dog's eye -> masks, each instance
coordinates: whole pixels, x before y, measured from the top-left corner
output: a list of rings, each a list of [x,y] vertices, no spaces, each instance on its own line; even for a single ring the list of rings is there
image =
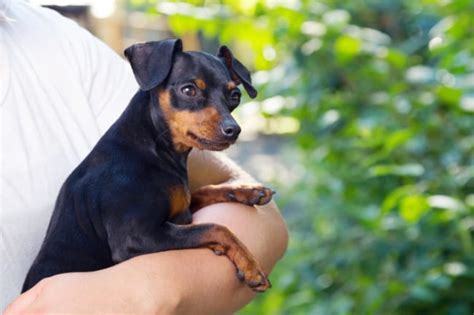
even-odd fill
[[[181,92],[187,96],[188,96],[192,97],[196,95],[196,89],[193,85],[189,84],[181,88]]]
[[[240,103],[241,93],[239,89],[235,89],[231,92],[230,96],[230,100],[231,98],[232,103],[236,104]]]

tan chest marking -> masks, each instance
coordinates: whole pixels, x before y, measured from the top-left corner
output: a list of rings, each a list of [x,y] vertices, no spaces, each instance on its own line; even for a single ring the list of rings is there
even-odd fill
[[[191,195],[188,189],[182,185],[174,186],[169,189],[170,215],[170,218],[174,218],[189,207],[191,199]]]

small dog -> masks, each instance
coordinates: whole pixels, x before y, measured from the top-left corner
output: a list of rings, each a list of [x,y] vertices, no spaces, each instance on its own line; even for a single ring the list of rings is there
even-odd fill
[[[203,52],[183,52],[181,39],[169,39],[133,45],[125,50],[140,88],[123,113],[104,135],[90,153],[70,175],[61,188],[43,244],[25,280],[22,291],[26,291],[42,279],[59,273],[100,270],[138,255],[175,249],[208,247],[219,255],[226,255],[236,267],[238,278],[255,291],[262,292],[271,286],[269,280],[247,248],[226,227],[215,224],[191,224],[192,212],[210,204],[221,202],[238,202],[248,205],[263,205],[270,201],[274,192],[260,185],[211,185],[200,188],[191,196],[188,188],[187,157],[192,148],[207,150],[224,150],[235,142],[241,129],[230,113],[239,105],[241,93],[237,87],[241,83],[251,98],[255,98],[257,92],[252,85],[249,71],[235,58],[226,46],[220,46],[217,57]]]

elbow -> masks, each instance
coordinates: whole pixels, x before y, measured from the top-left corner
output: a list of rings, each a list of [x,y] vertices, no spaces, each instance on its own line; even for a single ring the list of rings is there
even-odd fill
[[[247,246],[250,251],[262,265],[263,268],[268,272],[272,269],[276,262],[282,258],[287,250],[289,235],[287,226],[275,203],[273,201],[268,204],[263,206],[251,207],[241,204],[235,203],[224,203],[211,205],[201,209],[193,215],[193,224],[208,223],[216,223],[227,227]]]
[[[272,221],[272,231],[274,246],[276,260],[280,260],[283,257],[287,250],[289,242],[289,231],[287,225],[285,221],[274,202],[269,203],[269,209],[264,209],[264,211],[271,211]]]
[[[287,250],[289,241],[289,233],[287,225],[284,219],[280,213],[274,201],[264,206],[257,207],[260,215],[265,217],[262,221],[265,225],[262,237],[262,244],[264,244],[264,255],[265,259],[261,260],[265,269],[269,272],[280,259],[282,259]]]
[[[281,215],[279,215],[280,223],[278,234],[278,248],[277,253],[278,251],[279,255],[278,259],[281,259],[283,257],[287,250],[289,242],[289,233],[288,228],[286,223]]]

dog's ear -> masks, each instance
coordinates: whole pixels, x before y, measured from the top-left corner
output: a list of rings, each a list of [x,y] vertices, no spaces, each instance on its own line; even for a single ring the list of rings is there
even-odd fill
[[[249,96],[254,99],[257,95],[257,91],[252,85],[250,73],[246,67],[239,61],[235,58],[230,50],[227,46],[221,46],[218,51],[217,57],[223,61],[231,75],[232,80],[238,84],[242,83]]]
[[[168,39],[164,40],[147,42],[133,45],[124,50],[124,54],[130,62],[134,75],[142,90],[147,91],[161,84],[167,77],[172,67],[173,59],[174,55],[178,52],[182,52],[182,41],[179,39]]]

